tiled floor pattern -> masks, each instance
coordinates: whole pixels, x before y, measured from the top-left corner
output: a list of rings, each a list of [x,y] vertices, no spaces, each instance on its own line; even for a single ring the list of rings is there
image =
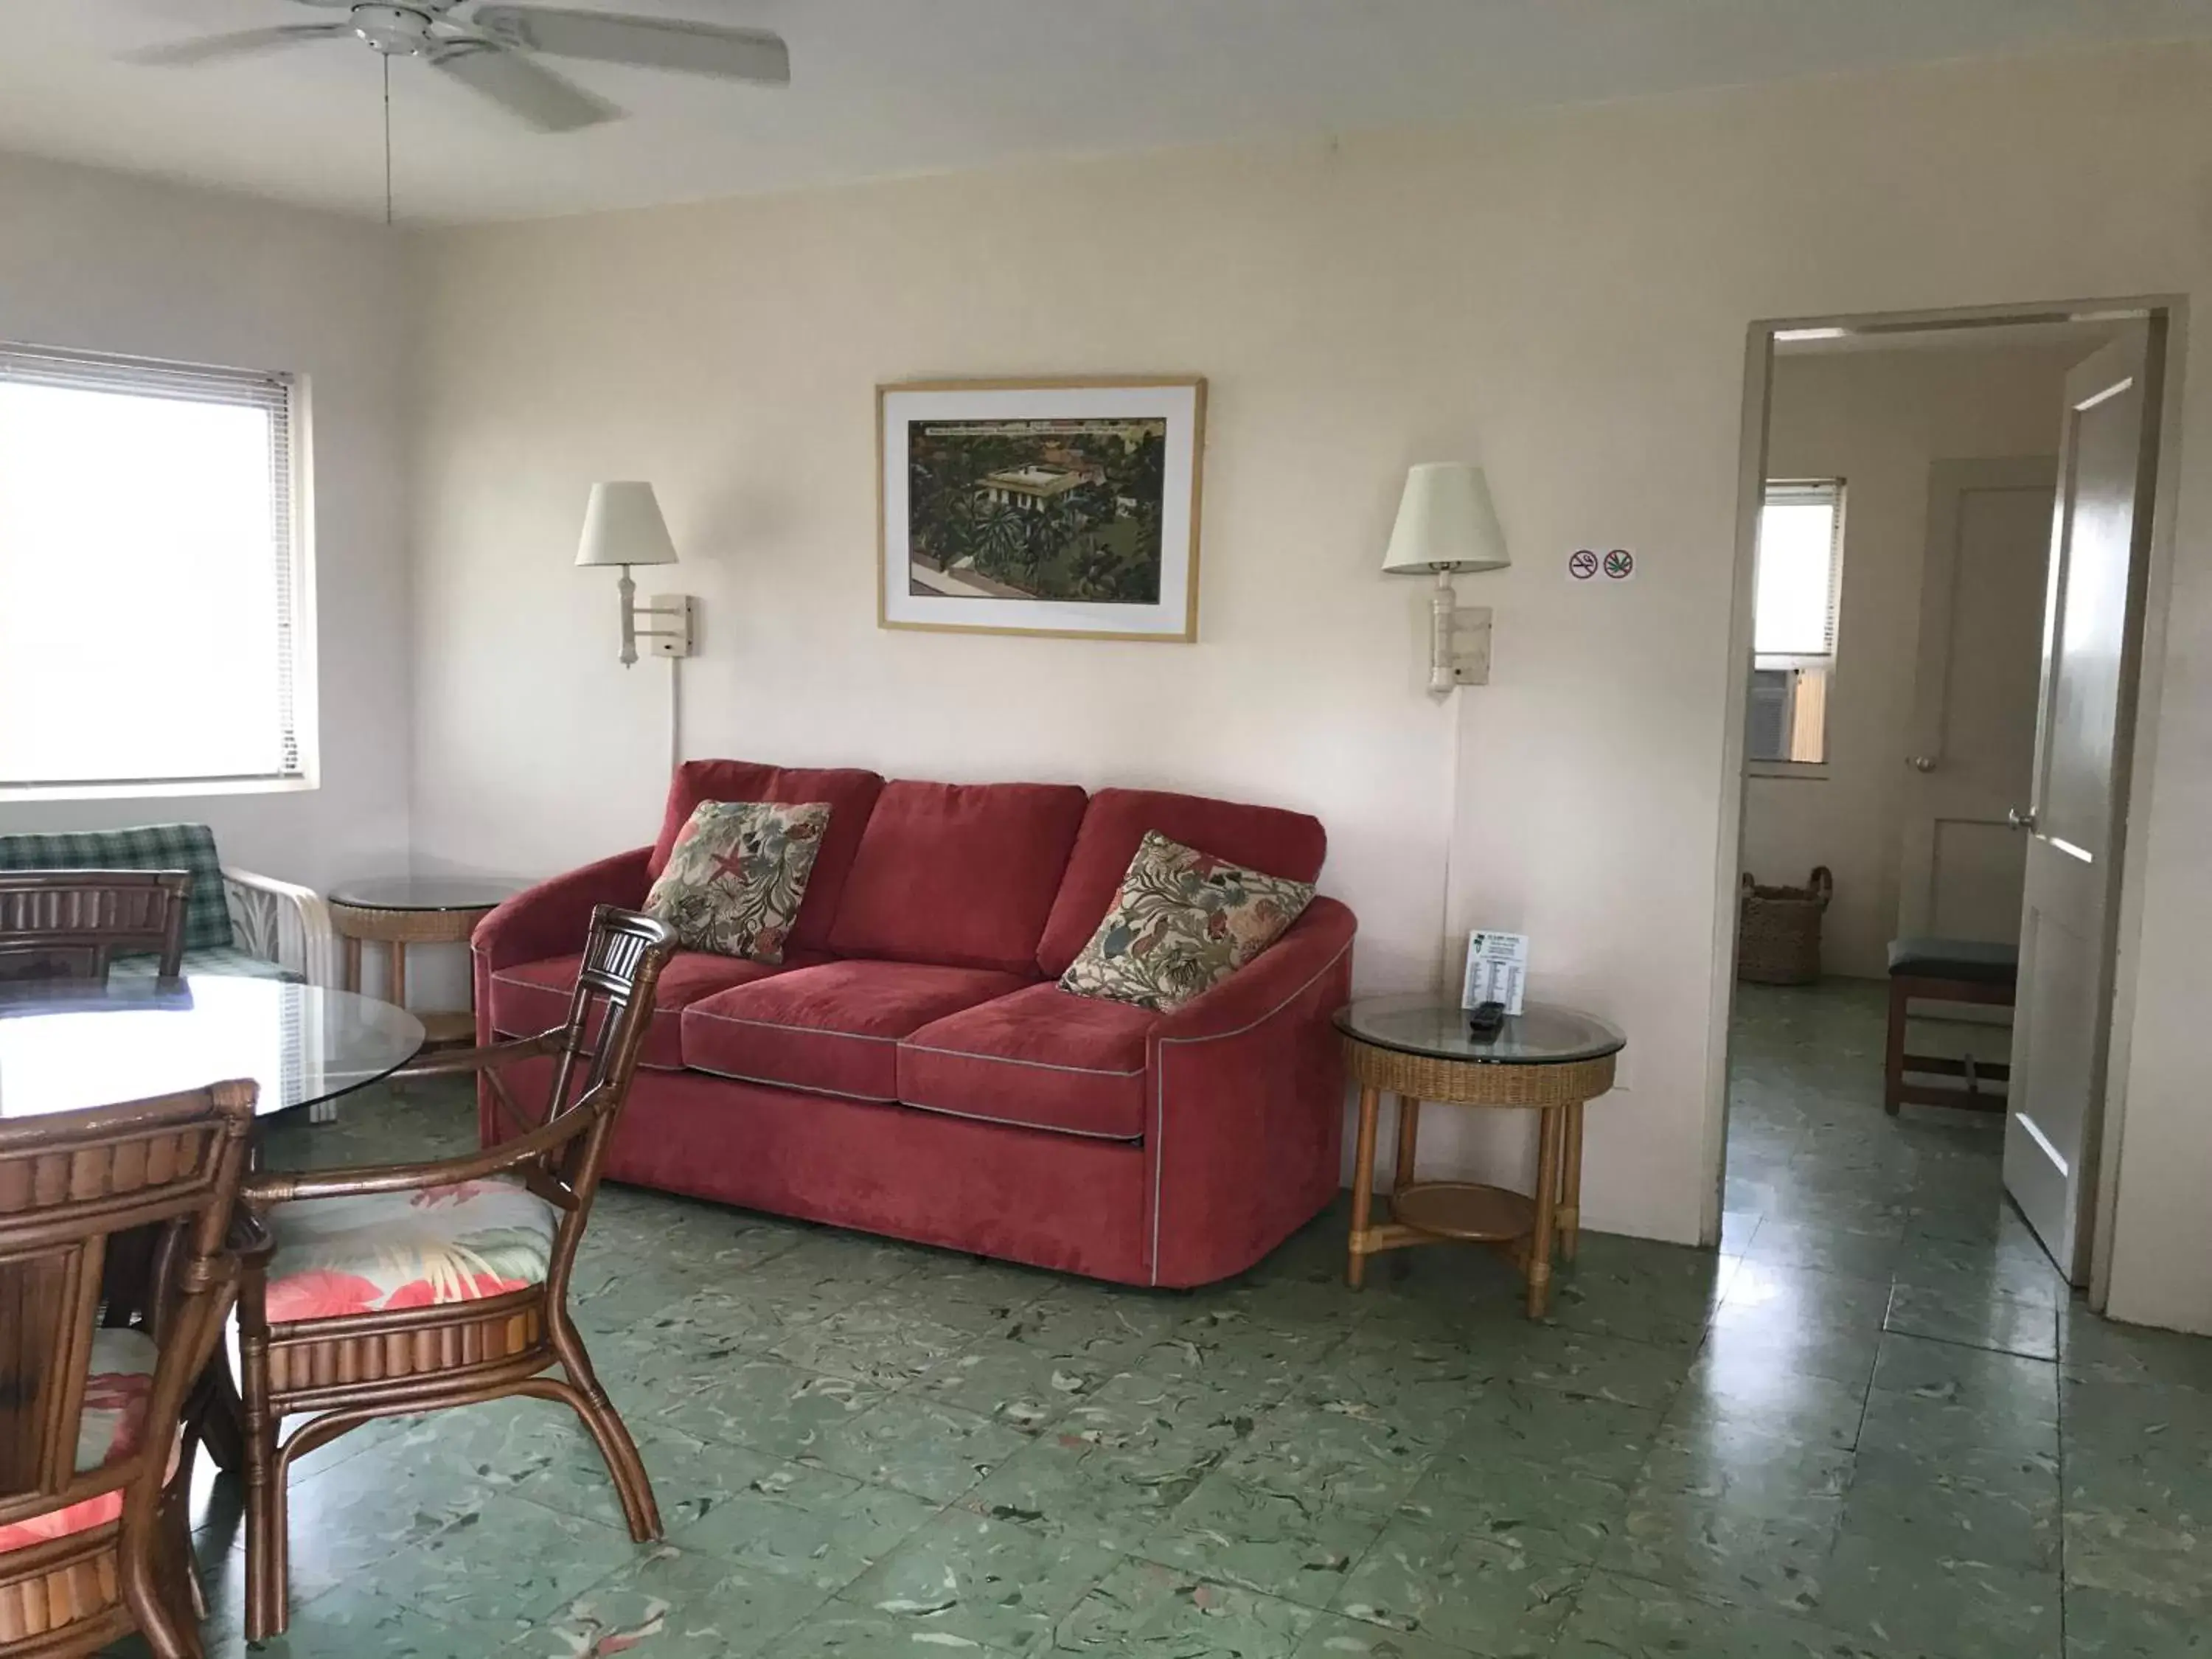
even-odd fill
[[[1323,1218],[1245,1280],[1194,1294],[1137,1293],[620,1188],[602,1195],[581,1278],[580,1320],[657,1482],[668,1541],[633,1546],[583,1435],[550,1405],[486,1406],[358,1432],[313,1456],[294,1486],[294,1624],[270,1654],[576,1659],[636,1650],[653,1659],[1133,1654],[1267,1659],[1547,1655],[1555,1659],[2027,1659],[2211,1653],[2212,1343],[2108,1327],[2075,1306],[1999,1194],[1995,1121],[1878,1109],[1879,997],[1850,990],[1747,993],[1737,1054],[1727,1241],[1718,1255],[1594,1236],[1545,1328],[1527,1323],[1500,1263],[1473,1250],[1415,1253],[1354,1296],[1340,1285],[1341,1213]],[[467,1140],[466,1103],[422,1089],[352,1100],[336,1128],[280,1132],[278,1161],[349,1162]],[[239,1652],[240,1533],[232,1495],[216,1486],[202,1512],[214,1653]]]

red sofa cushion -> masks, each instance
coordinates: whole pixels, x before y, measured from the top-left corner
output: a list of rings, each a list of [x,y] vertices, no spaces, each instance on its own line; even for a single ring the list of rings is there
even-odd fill
[[[792,948],[817,951],[825,945],[855,856],[884,782],[878,774],[854,769],[789,769],[732,760],[701,760],[684,763],[672,778],[661,829],[647,864],[648,881],[659,878],[692,811],[702,800],[756,801],[789,805],[826,803],[832,811],[788,941]]]
[[[823,960],[818,953],[787,958],[781,968],[705,952],[678,951],[664,969],[655,994],[655,1012],[641,1049],[640,1064],[657,1069],[675,1071],[683,1067],[678,1013],[698,999],[787,971],[795,966]],[[578,953],[496,969],[490,975],[490,1022],[493,1031],[508,1036],[528,1036],[559,1025],[565,1020],[581,955]]]
[[[1171,793],[1109,788],[1092,795],[1036,951],[1037,966],[1048,979],[1061,975],[1096,932],[1111,903],[1144,834],[1150,830],[1225,861],[1294,881],[1313,883],[1320,873],[1326,850],[1326,833],[1317,818],[1285,810]]]
[[[1086,796],[1078,787],[1031,784],[957,785],[894,780],[883,787],[847,881],[830,945],[840,956],[989,969],[1034,977],[1037,945],[1084,815]]]
[[[1018,989],[1024,979],[1001,971],[880,961],[842,961],[799,969],[708,996],[686,1008],[682,1016],[681,1059],[686,1066],[728,1077],[882,1103],[897,1099],[897,1045],[901,1037],[946,1015]]]
[[[1070,994],[1050,984],[1038,984],[939,1019],[916,1030],[898,1047],[898,1099],[909,1106],[1009,1125],[1118,1139],[1138,1139],[1144,1131],[1148,1038],[1165,1016],[1133,1005]]]

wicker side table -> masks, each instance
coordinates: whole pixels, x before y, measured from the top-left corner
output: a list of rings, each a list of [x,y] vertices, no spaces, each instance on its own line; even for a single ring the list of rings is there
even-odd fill
[[[406,1000],[407,949],[413,944],[467,944],[477,923],[498,904],[521,890],[520,884],[471,878],[430,877],[403,877],[363,880],[335,887],[326,898],[333,927],[343,941],[344,988],[359,991],[363,941],[383,943],[386,948],[388,975],[386,1000],[404,1008]],[[474,1041],[473,1008],[422,1014],[427,1046]]]
[[[1466,1012],[1454,1006],[1419,996],[1374,999],[1353,1004],[1336,1015],[1350,1072],[1361,1088],[1346,1277],[1354,1289],[1363,1283],[1367,1256],[1419,1244],[1458,1241],[1513,1245],[1525,1238],[1529,1316],[1540,1319],[1547,1310],[1554,1249],[1573,1260],[1578,1240],[1583,1105],[1611,1088],[1624,1036],[1602,1020],[1571,1010],[1532,1003],[1486,1042],[1469,1036]],[[1480,1183],[1417,1180],[1417,1140],[1423,1103],[1536,1110],[1540,1116],[1538,1175],[1534,1195]],[[1395,1175],[1388,1222],[1373,1220],[1373,1178],[1380,1101],[1385,1091],[1400,1096]]]

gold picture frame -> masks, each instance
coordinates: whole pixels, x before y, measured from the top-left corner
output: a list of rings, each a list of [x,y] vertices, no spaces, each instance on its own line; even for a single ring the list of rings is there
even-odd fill
[[[877,386],[878,622],[884,629],[1181,643],[1196,641],[1206,380],[1197,376],[1134,375],[1024,379],[924,380]],[[918,452],[915,428],[927,427]]]

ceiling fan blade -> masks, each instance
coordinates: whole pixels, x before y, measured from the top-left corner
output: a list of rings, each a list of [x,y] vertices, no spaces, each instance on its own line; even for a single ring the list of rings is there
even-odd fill
[[[637,18],[599,12],[524,4],[479,4],[467,23],[510,45],[556,56],[672,70],[775,85],[789,83],[789,55],[784,40],[771,33],[672,20]]]
[[[255,54],[270,49],[349,35],[352,29],[344,22],[271,27],[157,45],[121,53],[122,61],[143,65],[179,66]]]
[[[618,118],[623,112],[562,77],[505,48],[461,43],[434,53],[428,60],[434,67],[468,86],[537,129],[548,131],[573,131]]]

